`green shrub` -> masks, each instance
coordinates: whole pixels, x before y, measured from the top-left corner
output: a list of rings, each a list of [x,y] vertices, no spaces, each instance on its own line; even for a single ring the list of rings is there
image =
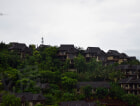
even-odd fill
[[[105,97],[109,94],[108,89],[104,88],[97,88],[96,90],[96,94],[98,97],[99,98],[104,98]]]
[[[3,96],[2,99],[2,105],[0,106],[21,106],[21,101],[19,97],[18,99],[15,95],[9,94],[7,94]]]
[[[130,105],[135,105],[139,103],[140,103],[140,98],[138,96],[131,94],[126,94],[122,96],[122,100],[126,102]]]

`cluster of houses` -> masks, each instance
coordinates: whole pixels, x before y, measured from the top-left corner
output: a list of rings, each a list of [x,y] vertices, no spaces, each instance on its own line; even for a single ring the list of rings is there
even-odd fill
[[[137,58],[135,57],[130,57],[128,56],[124,53],[119,53],[118,51],[114,50],[110,50],[106,53],[98,47],[89,47],[85,50],[82,50],[84,51],[78,49],[73,46],[75,45],[60,45],[59,49],[58,50],[58,55],[60,60],[65,61],[67,59],[69,59],[71,64],[73,64],[73,62],[74,58],[78,56],[79,53],[83,55],[85,58],[87,62],[92,58],[95,58],[97,62],[98,61],[102,61],[102,63],[107,64],[109,64],[116,63],[116,62],[120,64],[123,62],[126,62],[131,60],[135,60]]]
[[[68,58],[70,62],[70,68],[74,68],[74,58],[78,56],[79,53],[83,55],[85,58],[87,62],[92,58],[94,58],[97,60],[95,61],[100,61],[104,64],[106,65],[114,63],[116,63],[120,64],[117,68],[116,66],[117,69],[122,71],[126,77],[125,79],[121,79],[119,82],[120,86],[128,93],[131,93],[136,95],[140,95],[140,65],[120,65],[122,64],[120,63],[127,62],[132,60],[136,60],[136,57],[132,57],[128,56],[124,53],[119,53],[118,51],[114,50],[109,50],[107,53],[102,50],[98,47],[89,47],[85,50],[80,50],[82,49],[77,48],[73,45],[60,45],[60,47],[58,47],[58,51],[57,56],[61,61],[66,61]],[[110,82],[98,81],[96,82],[78,82],[77,85],[77,93],[78,93],[82,92],[80,88],[84,86],[90,85],[92,88],[92,93],[95,93],[96,89],[100,87],[107,88],[109,91],[110,87]],[[32,53],[32,49],[29,45],[29,47],[26,46],[26,44],[18,43],[10,43],[9,51],[17,51],[21,57],[22,59],[27,54],[31,55]],[[83,101],[76,101],[74,102],[65,102],[61,103],[61,106],[81,106],[80,104],[89,104],[89,106],[90,106],[90,104]],[[23,95],[19,94],[20,95],[16,94],[19,98],[20,97],[23,102],[23,106],[24,106],[24,101],[26,101],[26,95],[31,95],[33,96],[32,94],[27,94]],[[40,50],[44,48],[51,47],[48,45],[41,45],[35,49]],[[38,94],[38,95],[33,95],[35,96],[37,96],[38,100],[41,98],[43,103],[44,97]],[[36,103],[37,103],[37,101],[33,101],[35,102],[32,102],[31,106]],[[38,85],[42,87],[47,86],[49,85],[43,85],[45,86]],[[96,104],[92,103],[91,103],[93,106]],[[83,106],[85,105],[81,105]],[[76,104],[78,105],[75,105]]]
[[[73,45],[69,44],[65,45],[60,45],[60,47],[58,47],[58,53],[57,55],[60,60],[65,61],[67,59],[69,59],[71,64],[73,64],[73,59],[78,56],[79,53],[83,55],[85,57],[86,61],[88,61],[92,58],[95,58],[97,62],[98,61],[102,61],[102,62],[107,64],[116,63],[116,62],[120,64],[123,62],[125,62],[131,60],[136,60],[136,57],[132,57],[128,56],[124,53],[119,53],[118,51],[114,50],[109,50],[107,53],[102,50],[98,47],[87,47],[87,49],[85,50],[81,50],[77,48]],[[30,54],[30,55],[32,54],[32,50],[31,46],[27,47],[26,44],[22,43],[13,42],[11,43],[10,44],[9,50],[12,51],[17,51],[21,56],[22,59],[26,54]],[[40,50],[44,48],[51,47],[48,45],[41,45],[35,49]]]
[[[121,79],[119,82],[120,86],[129,94],[129,93],[137,95],[140,95],[140,65],[119,65],[117,68],[123,72],[126,77],[125,79]]]

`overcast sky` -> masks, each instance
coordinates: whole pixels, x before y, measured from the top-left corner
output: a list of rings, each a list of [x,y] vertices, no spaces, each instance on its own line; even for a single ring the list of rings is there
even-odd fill
[[[73,45],[83,47],[85,50],[88,46],[99,47],[105,51],[112,49],[118,50],[120,52],[124,52],[131,56],[135,56],[140,59],[140,4],[140,0],[0,0],[0,40],[6,43],[13,42],[19,42],[29,44],[34,44],[39,45],[41,42],[41,37],[44,37],[44,44],[54,45],[67,44],[75,44]]]

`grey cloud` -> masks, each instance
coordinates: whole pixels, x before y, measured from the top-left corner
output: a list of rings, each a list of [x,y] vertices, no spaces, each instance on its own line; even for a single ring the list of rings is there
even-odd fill
[[[1,13],[0,12],[0,16],[6,15],[7,14]]]

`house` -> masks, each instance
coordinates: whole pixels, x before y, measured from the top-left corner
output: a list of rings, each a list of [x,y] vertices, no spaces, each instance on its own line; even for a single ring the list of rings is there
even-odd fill
[[[122,64],[120,63],[128,61],[128,56],[124,53],[119,53],[118,51],[114,50],[109,50],[107,53],[107,62],[108,64],[117,63]]]
[[[135,56],[132,56],[128,57],[128,59],[129,61],[133,61],[137,60]]]
[[[131,77],[139,79],[140,77],[140,65],[120,65],[116,68],[119,70],[123,73],[126,77],[127,78]]]
[[[91,102],[79,101],[70,101],[66,102],[62,102],[61,101],[60,106],[97,106],[95,102]]]
[[[41,94],[35,94],[29,93],[25,92],[27,93],[16,93],[15,96],[20,98],[21,100],[22,106],[27,106],[25,105],[29,104],[29,106],[35,106],[37,104],[44,104],[45,102],[45,97]]]
[[[38,48],[37,46],[37,50],[40,51],[44,50],[44,49],[52,46],[48,45],[45,45],[41,44]]]
[[[111,87],[109,82],[103,81],[97,81],[95,82],[78,82],[76,86],[77,90],[77,93],[81,93],[82,92],[82,88],[89,85],[90,86],[92,87],[92,93],[95,93],[96,89],[99,88],[105,88],[109,90],[110,88]]]
[[[66,56],[69,51],[74,50],[74,45],[60,45],[59,50],[58,49],[59,53],[57,53],[61,56]]]
[[[21,43],[14,42],[10,43],[10,45],[9,50],[12,52],[16,52],[22,57],[20,58],[24,58],[26,54],[31,54],[32,51],[25,45],[27,44]]]
[[[118,63],[120,64],[124,62],[127,62],[129,60],[129,56],[128,56],[124,53],[120,53],[120,57]]]
[[[140,95],[140,79],[136,79],[132,77],[128,77],[130,78],[122,79],[120,80],[119,83],[122,89],[123,88],[128,94],[132,93],[130,94]]]
[[[137,95],[140,95],[140,65],[120,65],[116,68],[119,70],[127,77],[125,79],[121,79],[119,82],[120,86],[129,94],[129,93]]]
[[[70,61],[70,67],[73,68],[74,68],[74,59],[78,54],[78,50],[73,46],[75,45],[61,45],[58,50],[58,58],[62,61],[66,61],[68,58]]]
[[[85,52],[85,57],[88,62],[91,58],[95,58],[97,62],[98,61],[106,61],[106,53],[98,47],[88,47],[86,51]]]

